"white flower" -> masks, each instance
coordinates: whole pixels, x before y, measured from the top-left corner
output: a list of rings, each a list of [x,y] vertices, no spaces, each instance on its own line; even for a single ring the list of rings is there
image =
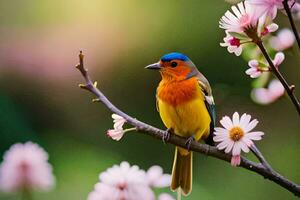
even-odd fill
[[[150,167],[147,172],[147,178],[148,184],[150,187],[154,187],[159,188],[166,187],[170,186],[171,182],[171,178],[170,174],[163,174],[163,171],[161,167],[156,165],[151,167]]]
[[[269,41],[272,48],[273,48],[277,51],[281,51],[289,48],[292,47],[295,41],[295,37],[293,33],[290,29],[285,28],[285,29],[280,30],[277,35],[278,36],[271,37]]]
[[[254,59],[255,60],[250,60],[248,63],[248,64],[250,68],[245,71],[245,73],[251,77],[251,78],[255,78],[259,77],[262,73],[261,69],[260,71],[259,63],[258,61]]]
[[[275,79],[271,81],[268,87],[269,88],[257,88],[252,90],[251,96],[253,100],[257,103],[262,104],[264,105],[269,104],[274,102],[283,95],[285,90],[281,83],[277,80]]]
[[[162,174],[162,169],[158,166],[154,166],[149,169],[147,173],[143,170],[139,169],[137,165],[130,166],[129,163],[124,161],[119,166],[115,165],[99,175],[100,182],[95,185],[94,191],[91,192],[88,197],[88,200],[142,200],[154,200],[155,198],[153,191],[152,192],[151,187],[166,187],[170,185],[170,175]]]
[[[228,52],[233,53],[237,56],[241,55],[242,51],[242,47],[239,39],[236,38],[227,33],[226,32],[226,37],[222,40],[224,40],[224,43],[220,43],[220,46],[225,47],[227,47]]]
[[[282,9],[283,7],[282,0],[248,0],[246,1],[250,3],[249,4],[253,6],[253,7],[256,11],[258,16],[266,15],[273,19],[276,17],[277,13],[277,9]]]
[[[230,32],[242,33],[248,28],[252,26],[256,26],[257,20],[258,19],[253,11],[252,7],[246,2],[242,2],[237,4],[237,6],[233,6],[231,7],[232,11],[226,11],[225,15],[221,18],[219,23],[219,27],[226,30]]]
[[[175,200],[170,194],[166,193],[163,193],[159,195],[158,200]]]
[[[112,114],[113,121],[114,125],[114,129],[110,129],[107,131],[107,135],[114,140],[119,141],[123,136],[126,131],[127,130],[123,130],[123,126],[126,121],[124,118],[116,114]]]
[[[114,129],[123,129],[123,126],[126,121],[123,117],[116,114],[112,114],[113,121],[114,125]]]
[[[240,118],[238,113],[236,111],[233,115],[232,120],[227,116],[224,116],[220,121],[220,122],[224,128],[218,127],[215,128],[213,140],[218,143],[217,148],[220,150],[224,150],[226,154],[231,152],[232,156],[232,162],[233,166],[239,165],[240,159],[241,150],[247,153],[249,152],[249,148],[254,144],[252,140],[261,140],[261,136],[265,134],[260,131],[251,132],[256,126],[259,122],[255,119],[251,120],[251,116],[247,114],[243,114]]]
[[[4,155],[3,161],[0,167],[0,189],[5,192],[14,192],[22,190],[23,188],[43,190],[48,190],[52,188],[55,183],[55,179],[52,173],[52,168],[48,161],[48,154],[39,146],[31,142],[28,142],[24,144],[18,143],[13,145]]]

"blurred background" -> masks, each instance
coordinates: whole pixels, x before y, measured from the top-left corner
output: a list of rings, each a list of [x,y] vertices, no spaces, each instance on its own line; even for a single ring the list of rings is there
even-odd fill
[[[78,53],[81,48],[85,55],[85,64],[94,80],[98,80],[98,86],[112,102],[125,112],[143,121],[164,129],[155,107],[155,91],[160,78],[158,73],[144,70],[144,66],[157,61],[165,53],[177,51],[187,54],[209,80],[212,86],[217,106],[218,120],[224,115],[232,115],[234,111],[249,113],[260,121],[258,128],[266,133],[264,139],[257,144],[271,165],[283,175],[300,184],[300,147],[300,127],[299,118],[290,101],[286,96],[268,106],[255,105],[250,98],[251,80],[244,72],[248,64],[241,58],[228,53],[226,49],[219,46],[224,36],[224,31],[218,28],[218,20],[231,5],[219,0],[203,1],[194,0],[186,1],[171,0],[159,1],[149,1],[129,0],[125,1],[73,0],[54,0],[50,1],[30,0],[20,0],[5,1],[1,0],[0,5],[0,151],[1,159],[4,152],[13,144],[19,142],[32,141],[41,145],[49,154],[57,181],[56,189],[48,193],[34,193],[35,199],[52,200],[84,200],[98,180],[98,174],[107,168],[124,160],[146,169],[155,164],[161,165],[167,173],[171,173],[174,147],[142,134],[129,133],[119,143],[106,137],[106,130],[112,127],[111,113],[101,104],[91,103],[92,95],[78,88],[78,84],[83,82],[81,75],[74,67],[78,61]],[[208,200],[221,199],[256,199],[291,200],[297,198],[286,190],[254,173],[238,168],[233,168],[227,163],[197,153],[194,157],[194,185],[192,194],[187,199],[204,199]],[[286,53],[286,59],[281,69],[289,82],[300,86],[299,50],[295,48]],[[288,27],[289,23],[284,15],[279,13],[279,27]],[[18,200],[19,196],[0,193],[0,200]],[[246,156],[254,160],[250,154]]]

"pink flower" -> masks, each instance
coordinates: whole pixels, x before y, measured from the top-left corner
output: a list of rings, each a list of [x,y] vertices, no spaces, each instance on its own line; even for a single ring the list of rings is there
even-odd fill
[[[159,188],[166,187],[170,186],[171,182],[171,178],[170,174],[163,174],[163,171],[161,167],[156,165],[149,168],[146,174],[148,182],[148,184],[150,187],[154,187]]]
[[[123,126],[126,121],[123,117],[116,114],[112,114],[113,121],[114,125],[114,129],[109,129],[107,132],[107,136],[113,139],[114,140],[118,141],[122,138],[125,133],[129,131],[136,130],[136,128],[125,129],[124,131]]]
[[[262,71],[259,66],[260,63],[256,60],[250,60],[248,63],[248,64],[250,68],[245,71],[247,72],[244,72],[252,78],[256,78],[259,77],[262,73]]]
[[[226,30],[230,32],[242,33],[248,28],[252,26],[256,26],[257,20],[258,19],[253,11],[252,7],[247,3],[249,2],[242,2],[237,4],[237,6],[233,6],[231,7],[232,11],[226,11],[225,15],[221,18],[219,23],[219,27]]]
[[[252,92],[251,96],[253,100],[257,103],[262,104],[264,105],[269,104],[274,102],[284,94],[284,88],[280,82],[280,81],[279,81],[275,79],[271,81],[268,87],[269,88],[261,88],[253,89]]]
[[[232,156],[231,163],[232,166],[239,166],[241,161],[241,156],[239,155],[234,155],[236,156]]]
[[[123,117],[116,114],[112,114],[113,121],[114,125],[114,129],[122,129],[123,126],[126,121]]]
[[[43,190],[48,190],[53,187],[55,183],[55,179],[52,173],[52,168],[48,161],[48,154],[40,147],[38,145],[31,142],[28,142],[24,144],[18,143],[13,145],[4,155],[3,161],[0,167],[0,189],[5,192],[14,192],[22,190],[23,188]]]
[[[222,40],[224,40],[224,43],[220,43],[220,46],[225,47],[227,47],[228,52],[233,53],[237,56],[241,55],[242,51],[242,47],[239,39],[236,38],[232,36],[227,33],[226,32],[226,37]]]
[[[107,132],[107,136],[113,139],[114,140],[119,141],[123,136],[125,132],[123,129],[109,129]]]
[[[277,9],[283,9],[283,5],[282,2],[284,0],[248,0],[246,1],[250,3],[249,4],[253,6],[253,7],[256,11],[256,14],[259,16],[267,15],[268,16],[272,19],[273,19],[276,17],[277,13]]]
[[[88,200],[141,200],[139,199],[148,200],[155,200],[154,192],[152,191],[151,187],[165,187],[170,186],[170,177],[166,177],[166,175],[162,173],[162,169],[158,166],[154,166],[149,169],[147,173],[136,165],[130,166],[128,162],[123,161],[120,165],[121,166],[115,165],[112,167],[101,173],[99,177],[100,181],[95,186],[94,191],[91,192],[88,197]]]
[[[248,62],[248,64],[250,68],[245,71],[247,72],[244,72],[252,78],[256,78],[258,77],[263,73],[261,72],[266,72],[270,71],[270,68],[268,67],[269,68],[263,67],[267,65],[261,63],[257,60],[253,59]],[[283,61],[285,57],[283,53],[282,52],[278,52],[278,54],[277,52],[273,61],[272,59],[272,61],[276,68],[280,67],[279,66]]]
[[[218,143],[217,148],[220,150],[224,150],[226,154],[231,152],[232,156],[231,163],[234,167],[240,164],[240,157],[241,151],[248,153],[250,148],[253,144],[253,140],[261,140],[261,136],[265,134],[260,131],[256,131],[250,132],[255,128],[258,122],[255,118],[251,121],[251,116],[247,114],[243,114],[240,118],[238,113],[236,111],[233,115],[232,120],[227,116],[223,117],[220,122],[224,128],[218,127],[215,128],[213,140]]]
[[[279,27],[277,24],[273,23],[270,24],[264,27],[263,31],[261,33],[262,36],[268,35],[270,33],[277,31]]]
[[[290,29],[285,28],[285,29],[280,30],[277,35],[271,38],[270,39],[270,43],[271,47],[275,49],[277,51],[281,51],[289,48],[292,47],[295,41],[295,37],[293,33]]]
[[[278,68],[280,64],[284,61],[285,57],[285,56],[282,52],[278,52],[278,54],[277,52],[273,60],[272,61],[276,68]]]

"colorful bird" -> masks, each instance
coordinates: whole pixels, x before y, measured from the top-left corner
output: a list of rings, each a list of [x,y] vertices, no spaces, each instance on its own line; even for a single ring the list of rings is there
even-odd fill
[[[180,136],[188,138],[186,143],[187,149],[179,147],[176,147],[174,160],[173,164],[171,190],[175,191],[179,189],[183,195],[189,195],[192,189],[192,154],[189,150],[190,145],[193,140],[197,141],[204,139],[207,143],[211,144],[213,143],[212,138],[215,120],[215,110],[211,87],[208,81],[198,70],[192,61],[186,56],[180,53],[170,53],[165,55],[156,63],[147,66],[146,69],[152,69],[159,70],[162,78],[157,89],[156,97],[157,103],[157,109],[163,122],[168,129],[169,134],[173,133]]]

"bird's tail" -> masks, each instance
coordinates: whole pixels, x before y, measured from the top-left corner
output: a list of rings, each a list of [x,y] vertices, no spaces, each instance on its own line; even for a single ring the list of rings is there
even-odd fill
[[[188,152],[188,151],[179,147],[176,147],[175,152],[174,160],[173,164],[172,175],[171,190],[175,191],[176,190],[180,188],[183,195],[187,196],[190,193],[192,189],[192,152]]]

